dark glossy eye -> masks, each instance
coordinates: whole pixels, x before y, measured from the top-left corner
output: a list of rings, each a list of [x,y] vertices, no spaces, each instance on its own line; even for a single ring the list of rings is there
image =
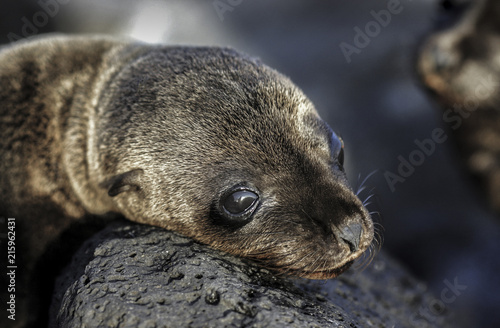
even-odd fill
[[[344,144],[343,139],[339,137],[332,131],[331,136],[331,157],[332,162],[340,166],[341,171],[343,169],[344,161]]]
[[[337,159],[340,165],[343,166],[344,164],[344,144],[342,140],[340,140],[341,142],[341,148],[338,155]]]
[[[230,220],[234,222],[243,222],[249,218],[254,212],[259,202],[259,197],[257,193],[253,191],[246,187],[239,186],[233,188],[224,194],[220,202],[220,212],[225,218]]]

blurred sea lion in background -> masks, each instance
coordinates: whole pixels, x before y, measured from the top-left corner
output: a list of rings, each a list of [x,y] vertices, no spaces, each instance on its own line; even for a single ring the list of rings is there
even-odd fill
[[[500,1],[490,0],[480,0],[476,1],[458,1],[457,9],[461,12],[468,8],[455,25],[430,36],[423,47],[417,65],[420,76],[424,84],[433,94],[443,108],[443,119],[451,129],[460,154],[466,167],[479,181],[493,210],[500,214]],[[445,9],[454,11],[454,1],[442,1]]]

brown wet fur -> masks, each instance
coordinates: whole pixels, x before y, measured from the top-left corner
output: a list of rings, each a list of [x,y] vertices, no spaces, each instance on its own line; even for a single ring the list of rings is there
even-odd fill
[[[146,45],[100,37],[75,37],[57,36],[15,45],[0,52],[0,72],[1,150],[0,179],[2,215],[17,218],[26,282],[49,245],[73,222],[89,216],[106,218],[121,215],[130,220],[172,230],[223,251],[253,260],[277,273],[314,279],[332,278],[343,272],[371,245],[374,233],[371,218],[361,202],[348,185],[345,174],[332,145],[339,143],[337,137],[319,117],[313,105],[290,80],[255,59],[230,49],[205,47],[175,47]],[[259,206],[247,224],[233,224],[221,217],[216,205],[224,191],[239,183],[249,186],[259,193]],[[352,248],[338,235],[342,229],[353,224],[361,225],[359,247]]]

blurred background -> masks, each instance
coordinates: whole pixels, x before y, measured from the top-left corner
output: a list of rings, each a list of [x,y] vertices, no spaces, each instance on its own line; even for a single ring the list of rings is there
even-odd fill
[[[264,62],[288,76],[309,96],[322,116],[344,140],[346,147],[346,169],[354,189],[370,173],[375,172],[367,181],[368,188],[375,195],[369,209],[381,213],[376,219],[383,225],[384,249],[425,282],[436,297],[436,302],[426,307],[430,320],[441,311],[438,304],[455,312],[465,327],[500,327],[500,277],[500,219],[492,214],[476,186],[460,167],[452,140],[436,143],[434,150],[420,160],[411,173],[401,176],[397,168],[419,148],[415,142],[430,139],[435,128],[442,128],[448,136],[441,110],[424,91],[415,73],[415,62],[419,46],[434,29],[443,22],[445,4],[437,0],[352,0],[348,1],[294,0],[208,0],[204,1],[172,0],[2,0],[0,7],[0,40],[2,44],[50,32],[77,33],[103,33],[127,36],[147,42],[173,44],[230,46],[261,58]],[[365,192],[360,197],[365,198],[371,193]]]

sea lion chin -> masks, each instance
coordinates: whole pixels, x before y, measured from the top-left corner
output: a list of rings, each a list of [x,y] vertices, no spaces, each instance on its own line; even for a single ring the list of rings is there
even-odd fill
[[[2,126],[2,158],[10,159],[2,163],[2,193],[8,213],[18,216],[34,235],[39,234],[41,224],[50,225],[50,218],[40,217],[36,222],[23,211],[28,203],[39,206],[42,217],[45,205],[58,208],[68,222],[88,214],[97,215],[120,214],[131,220],[172,230],[223,251],[256,261],[261,265],[280,273],[314,279],[326,279],[338,276],[371,245],[373,237],[373,224],[369,214],[348,184],[343,167],[343,143],[317,113],[311,102],[289,79],[253,58],[230,49],[210,47],[178,47],[141,44],[101,37],[67,37],[61,36],[25,43],[5,49],[0,55]],[[37,245],[29,246],[39,253],[57,233],[57,227],[52,227],[49,234],[35,238]]]

